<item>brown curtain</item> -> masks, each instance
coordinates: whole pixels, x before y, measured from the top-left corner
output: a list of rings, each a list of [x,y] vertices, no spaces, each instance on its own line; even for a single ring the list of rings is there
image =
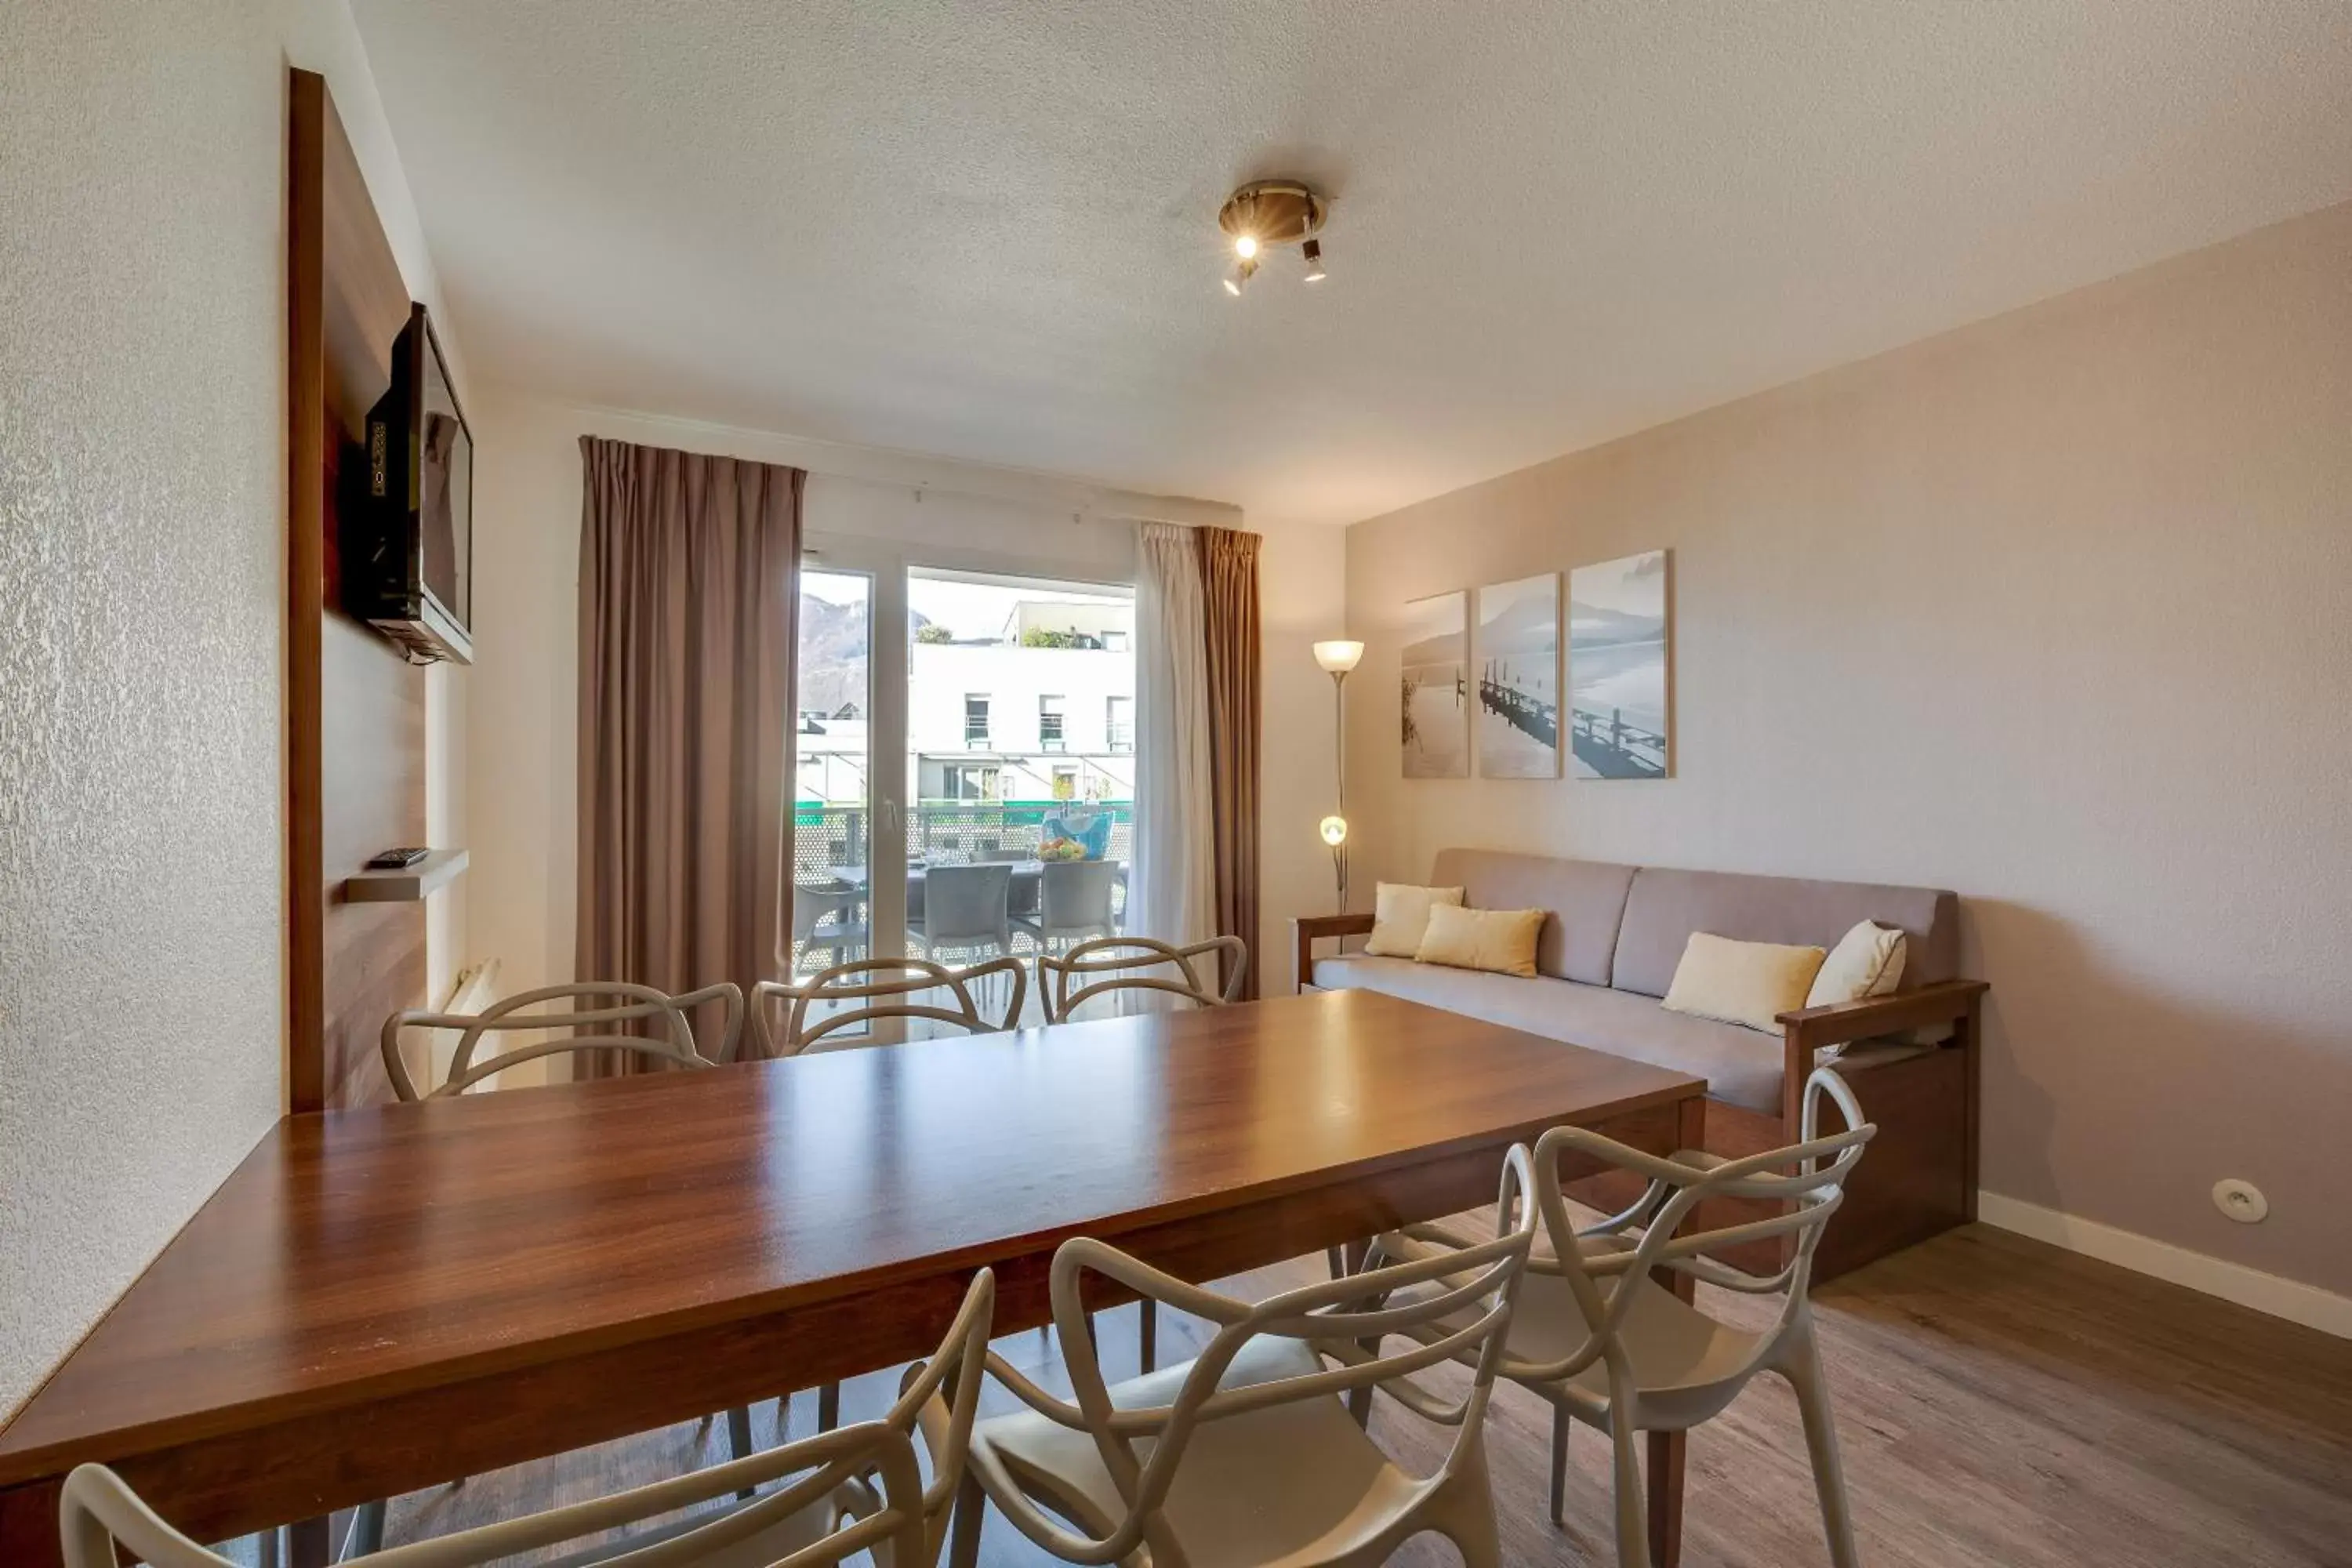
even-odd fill
[[[1213,817],[1216,931],[1241,937],[1253,955],[1242,996],[1254,999],[1260,994],[1258,806],[1261,725],[1260,621],[1257,561],[1260,535],[1220,528],[1196,529],[1205,603],[1210,764]]]
[[[676,994],[729,979],[745,990],[774,974],[789,844],[791,712],[803,472],[794,468],[583,437],[583,481],[579,626],[577,978],[636,982]],[[591,1074],[629,1069],[632,1059],[619,1052],[580,1058]],[[707,1055],[717,1052],[717,1008],[694,1022]]]

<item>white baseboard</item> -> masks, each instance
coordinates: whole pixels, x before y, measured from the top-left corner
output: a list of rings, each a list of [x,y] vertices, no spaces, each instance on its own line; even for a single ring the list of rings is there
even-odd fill
[[[2352,1339],[2352,1299],[2124,1230],[1990,1192],[1979,1192],[1979,1218],[1984,1223],[2341,1337]]]

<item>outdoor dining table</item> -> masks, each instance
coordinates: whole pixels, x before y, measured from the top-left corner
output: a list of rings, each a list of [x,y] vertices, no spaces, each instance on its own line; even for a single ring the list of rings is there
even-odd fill
[[[830,896],[842,900],[845,906],[862,901],[870,889],[868,868],[865,863],[848,863],[826,868],[834,887],[819,882],[802,882],[795,887],[796,896],[822,899]],[[1030,912],[1036,908],[1045,861],[1035,858],[994,863],[1008,865],[1012,872],[1012,906],[1016,912]],[[923,891],[929,866],[910,863],[907,871],[907,907],[909,917],[919,917],[923,908]],[[1114,880],[1122,887],[1128,882],[1129,863],[1119,861]]]

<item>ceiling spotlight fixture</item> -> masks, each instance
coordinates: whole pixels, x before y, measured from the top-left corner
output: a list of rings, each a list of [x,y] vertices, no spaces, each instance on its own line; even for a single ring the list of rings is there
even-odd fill
[[[1306,281],[1319,281],[1325,277],[1318,236],[1328,212],[1326,199],[1297,181],[1277,179],[1255,182],[1233,193],[1219,213],[1219,226],[1231,239],[1238,267],[1223,283],[1229,294],[1239,295],[1258,267],[1263,254],[1268,247],[1297,245],[1306,261]]]

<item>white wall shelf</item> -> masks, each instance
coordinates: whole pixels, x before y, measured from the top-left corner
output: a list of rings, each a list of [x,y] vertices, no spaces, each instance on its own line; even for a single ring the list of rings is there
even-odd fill
[[[422,900],[449,883],[467,869],[469,857],[467,849],[435,849],[417,864],[403,868],[363,870],[345,879],[342,891],[346,902],[414,901]]]

